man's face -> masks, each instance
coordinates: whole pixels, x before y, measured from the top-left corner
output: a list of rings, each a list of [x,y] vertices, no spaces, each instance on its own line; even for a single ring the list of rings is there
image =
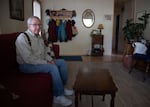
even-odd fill
[[[35,18],[33,19],[32,19],[31,23],[28,25],[28,29],[33,33],[36,35],[38,35],[41,30],[41,21]]]

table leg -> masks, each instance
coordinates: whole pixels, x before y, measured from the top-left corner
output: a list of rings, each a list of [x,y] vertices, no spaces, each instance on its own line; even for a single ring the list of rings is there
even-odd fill
[[[92,98],[92,107],[93,107],[93,95],[91,96]]]
[[[103,102],[105,99],[105,95],[104,93],[102,100]]]
[[[78,107],[78,94],[75,90],[75,107]]]
[[[81,94],[79,95],[80,97],[80,101],[81,99]]]
[[[112,95],[111,93],[111,98],[110,107],[114,107],[114,105],[115,93],[113,93]]]

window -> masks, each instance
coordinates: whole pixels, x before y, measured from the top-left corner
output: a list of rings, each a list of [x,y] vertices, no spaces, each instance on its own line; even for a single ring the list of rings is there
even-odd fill
[[[41,5],[39,1],[35,0],[33,2],[33,15],[39,17],[41,20]]]

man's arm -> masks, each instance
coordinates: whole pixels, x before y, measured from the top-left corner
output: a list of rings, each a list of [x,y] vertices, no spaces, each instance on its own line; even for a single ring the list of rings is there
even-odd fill
[[[18,62],[21,63],[36,64],[46,64],[47,62],[47,60],[38,56],[35,55],[33,51],[32,53],[32,48],[28,43],[28,41],[24,34],[20,34],[16,41],[16,45],[17,57]]]

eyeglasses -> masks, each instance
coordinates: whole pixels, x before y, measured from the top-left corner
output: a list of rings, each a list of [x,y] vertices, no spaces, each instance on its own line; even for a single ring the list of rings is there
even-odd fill
[[[39,26],[37,27],[42,27],[42,24],[28,24],[33,26],[36,27]]]

